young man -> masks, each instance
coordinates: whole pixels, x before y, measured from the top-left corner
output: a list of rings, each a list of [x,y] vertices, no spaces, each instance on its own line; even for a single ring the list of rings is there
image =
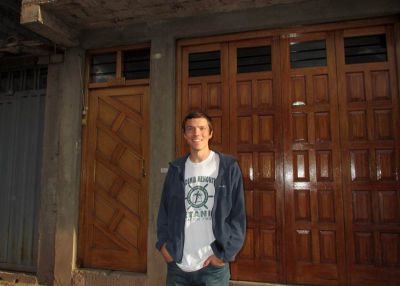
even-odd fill
[[[157,229],[158,240],[156,245],[164,259],[168,263],[167,286],[182,285],[228,286],[230,277],[229,262],[234,260],[244,241],[246,225],[244,196],[242,175],[237,161],[231,157],[209,149],[209,141],[212,137],[213,133],[211,118],[202,112],[192,112],[185,117],[182,124],[184,136],[190,148],[190,153],[183,157],[171,163],[165,180],[159,209]]]

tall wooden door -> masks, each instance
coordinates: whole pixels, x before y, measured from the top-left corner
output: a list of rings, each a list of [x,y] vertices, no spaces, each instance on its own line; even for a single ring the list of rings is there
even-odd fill
[[[337,31],[336,36],[340,102],[340,121],[342,144],[342,166],[344,182],[343,187],[344,192],[347,252],[347,262],[351,285],[400,285],[400,184],[399,180],[400,156],[400,133],[398,80],[395,64],[394,35],[392,26],[380,26],[372,28]]]
[[[148,85],[143,85],[135,86],[93,89],[89,91],[89,107],[86,167],[84,177],[86,183],[82,211],[83,216],[82,239],[84,247],[81,259],[82,266],[87,267],[145,272],[147,264],[147,190],[148,180],[146,176],[148,161]]]
[[[291,283],[331,285],[344,285],[345,249],[342,196],[340,166],[340,156],[337,89],[334,36],[334,32],[327,32],[287,38],[282,41],[283,68],[282,72],[283,88],[285,123],[284,127],[285,155],[284,171],[285,177],[285,211],[287,254],[287,280]]]
[[[237,258],[236,262],[232,264],[232,278],[237,280],[268,281],[278,282],[283,280],[282,222],[283,184],[283,171],[282,125],[280,87],[280,63],[279,38],[269,38],[231,42],[229,46],[230,94],[230,147],[229,152],[236,156],[239,162],[244,178],[247,221],[247,232],[244,246]]]
[[[244,176],[248,226],[245,245],[232,268],[233,279],[261,281],[280,281],[282,277],[282,238],[280,230],[282,223],[282,207],[283,193],[281,127],[282,122],[280,112],[281,107],[279,77],[279,41],[270,39],[225,42],[214,44],[183,47],[181,51],[181,67],[179,77],[182,83],[179,87],[182,95],[180,103],[181,118],[192,110],[201,110],[210,115],[213,121],[214,132],[212,142],[212,148],[235,155],[238,159]],[[177,151],[178,155],[188,152],[180,128],[181,119],[177,122],[177,141],[181,144]],[[273,74],[272,69],[278,71]]]

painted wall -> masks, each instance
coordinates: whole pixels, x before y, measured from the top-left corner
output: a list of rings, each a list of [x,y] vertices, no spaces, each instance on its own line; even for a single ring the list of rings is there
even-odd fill
[[[48,94],[49,98],[46,111],[45,150],[43,166],[43,182],[44,188],[42,196],[40,256],[39,261],[39,282],[49,284],[54,270],[55,285],[102,285],[163,285],[166,267],[154,246],[156,239],[156,219],[164,176],[159,169],[165,168],[175,155],[175,50],[176,40],[182,38],[294,26],[399,14],[400,10],[400,0],[353,0],[343,1],[327,0],[325,1],[311,1],[294,5],[281,5],[270,8],[216,15],[199,18],[180,19],[173,22],[159,23],[151,25],[118,27],[114,29],[107,29],[83,32],[80,38],[82,48],[67,50],[63,63],[49,66]],[[77,269],[76,262],[79,206],[81,139],[81,96],[82,88],[81,69],[84,58],[84,50],[132,44],[151,41],[150,119],[151,163],[150,170],[148,250],[148,274],[141,274]]]

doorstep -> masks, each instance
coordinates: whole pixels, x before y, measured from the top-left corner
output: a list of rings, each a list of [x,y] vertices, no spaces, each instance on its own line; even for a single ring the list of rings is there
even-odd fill
[[[239,281],[230,281],[230,286],[289,286],[294,284],[281,284],[275,283],[257,282]],[[300,285],[295,285],[298,286],[302,286]]]

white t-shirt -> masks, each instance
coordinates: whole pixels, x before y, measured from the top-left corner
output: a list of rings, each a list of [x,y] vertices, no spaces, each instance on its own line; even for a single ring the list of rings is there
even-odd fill
[[[212,219],[211,214],[214,203],[215,187],[215,179],[217,178],[219,165],[219,157],[215,152],[211,151],[207,159],[198,163],[194,163],[188,158],[185,164],[185,204],[186,210],[185,237],[182,262],[177,264],[183,271],[189,272],[201,269],[205,260],[213,254],[210,244],[215,240],[212,228]]]

